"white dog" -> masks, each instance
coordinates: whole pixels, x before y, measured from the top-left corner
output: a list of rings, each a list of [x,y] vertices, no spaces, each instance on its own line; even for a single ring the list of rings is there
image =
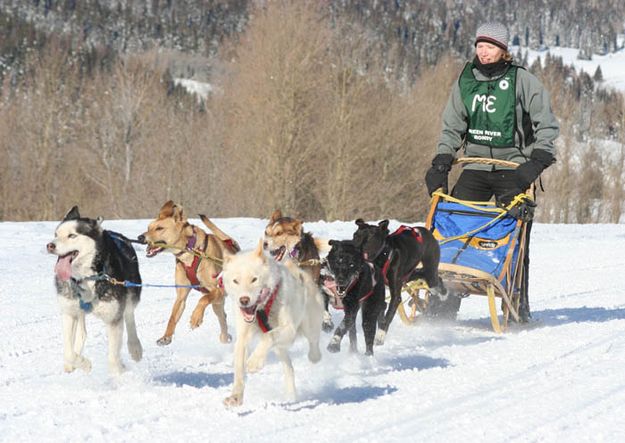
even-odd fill
[[[294,400],[296,395],[293,366],[288,351],[298,334],[305,336],[309,343],[308,359],[315,364],[321,359],[319,341],[324,310],[322,297],[317,286],[306,272],[301,271],[297,265],[290,260],[280,263],[264,255],[261,241],[254,251],[233,255],[228,255],[224,258],[223,281],[226,292],[233,302],[234,315],[236,320],[236,339],[234,353],[234,382],[232,394],[223,401],[228,406],[242,405],[246,370],[251,373],[259,371],[264,365],[268,353],[271,348],[284,366],[286,391],[289,399]],[[261,335],[258,345],[245,362],[248,346],[256,334]]]

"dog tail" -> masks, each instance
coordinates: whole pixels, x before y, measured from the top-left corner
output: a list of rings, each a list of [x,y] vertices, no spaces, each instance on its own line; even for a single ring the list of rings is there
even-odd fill
[[[328,239],[325,239],[315,238],[314,241],[316,247],[319,252],[325,255],[326,254],[330,251],[331,247]]]
[[[203,214],[198,214],[204,224],[215,234],[218,239],[225,243],[228,248],[232,250],[232,252],[239,252],[240,248],[239,244],[232,238],[220,229],[207,217]]]

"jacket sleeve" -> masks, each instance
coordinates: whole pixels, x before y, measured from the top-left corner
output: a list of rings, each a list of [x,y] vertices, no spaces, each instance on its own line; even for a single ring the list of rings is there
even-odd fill
[[[458,82],[455,82],[453,87],[442,117],[442,129],[437,149],[437,154],[450,154],[455,157],[457,152],[462,145],[465,137],[468,125],[466,109],[462,100],[459,87]]]
[[[533,75],[525,70],[519,69],[519,79],[521,83],[520,99],[522,107],[529,115],[532,125],[535,139],[532,144],[530,153],[535,149],[541,149],[549,153],[555,158],[556,152],[554,143],[559,134],[559,124],[551,109],[550,96],[540,81]]]

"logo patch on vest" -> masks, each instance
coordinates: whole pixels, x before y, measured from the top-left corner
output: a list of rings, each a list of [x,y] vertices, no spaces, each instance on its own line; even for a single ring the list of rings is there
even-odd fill
[[[459,79],[459,85],[461,96],[467,112],[467,140],[472,143],[494,147],[515,147],[516,113],[516,79],[517,67],[513,65],[509,67],[507,72],[498,78],[490,80],[478,80],[475,76],[473,71],[474,65],[469,62],[465,67]]]

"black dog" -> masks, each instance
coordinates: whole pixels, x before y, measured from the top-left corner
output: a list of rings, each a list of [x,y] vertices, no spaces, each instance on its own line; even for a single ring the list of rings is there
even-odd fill
[[[331,249],[326,260],[326,265],[330,274],[335,278],[336,292],[344,307],[344,317],[341,323],[337,328],[327,348],[331,352],[335,353],[340,351],[340,344],[345,333],[349,330],[350,348],[353,352],[357,351],[355,320],[360,307],[362,304],[362,327],[364,332],[366,347],[365,355],[373,355],[373,347],[378,319],[383,314],[385,305],[384,299],[385,289],[380,269],[365,261],[361,250],[355,246],[352,241],[342,241],[330,240]]]
[[[422,227],[412,227],[402,226],[390,235],[388,228],[389,220],[383,220],[376,226],[365,223],[362,219],[357,219],[356,223],[358,228],[353,235],[354,244],[363,251],[365,260],[372,262],[382,270],[383,279],[389,288],[391,299],[385,314],[381,320],[376,338],[376,344],[380,345],[384,343],[384,339],[401,300],[401,293],[402,287],[406,282],[420,278],[426,281],[431,291],[437,295],[446,293],[438,274],[438,267],[440,259],[440,246],[430,231]],[[418,264],[422,264],[421,268],[417,269]]]

